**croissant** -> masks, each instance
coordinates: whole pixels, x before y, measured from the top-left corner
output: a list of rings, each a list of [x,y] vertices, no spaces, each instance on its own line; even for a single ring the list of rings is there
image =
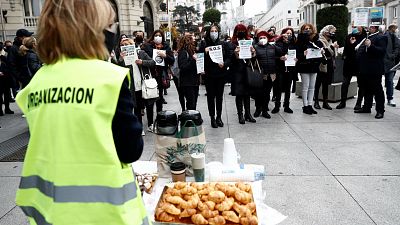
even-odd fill
[[[225,194],[223,192],[219,191],[211,191],[208,198],[209,200],[214,202],[217,203],[217,204],[223,202],[225,198]]]
[[[250,202],[252,203],[248,203],[246,206],[249,210],[250,208],[250,210],[253,214],[256,210],[256,206],[254,202]]]
[[[205,202],[209,201],[209,195],[202,195],[201,200],[201,201]]]
[[[199,191],[204,189],[205,188],[203,184],[195,183],[197,182],[192,182],[191,185],[192,187],[197,189]]]
[[[254,216],[250,216],[248,220],[249,220],[249,225],[258,225],[258,218],[257,217],[253,215]]]
[[[192,222],[197,225],[204,225],[208,224],[208,221],[200,214],[194,214],[196,215],[192,215],[191,218]]]
[[[224,225],[226,222],[224,217],[222,216],[217,216],[213,218],[209,218],[208,221],[210,225]]]
[[[170,215],[160,208],[157,208],[156,211],[155,216],[156,214],[156,219],[163,222],[170,222],[174,220],[174,217]]]
[[[210,208],[206,205],[208,204],[206,204],[201,201],[198,203],[198,204],[197,208],[201,211],[207,210]]]
[[[219,213],[217,210],[215,210],[213,211],[208,209],[206,210],[201,211],[201,215],[205,217],[206,218],[212,218],[220,214]]]
[[[223,212],[222,213],[222,217],[223,215],[225,219],[234,223],[239,223],[239,218],[234,211],[225,211]]]
[[[172,204],[168,203],[164,203],[161,207],[161,209],[170,214],[175,215],[179,215],[181,212],[181,210],[177,208]]]
[[[205,188],[197,192],[199,195],[208,195],[212,190],[212,189],[208,187],[206,188]]]
[[[184,201],[179,204],[179,206],[183,209],[195,209],[197,206],[197,204],[194,204],[194,202],[190,200],[191,201]]]
[[[196,214],[197,210],[196,212],[196,209],[185,209],[179,216],[179,218],[190,217],[195,214]]]
[[[244,204],[250,203],[252,200],[252,195],[244,191],[237,191],[235,194],[235,199]]]
[[[239,204],[235,202],[233,205],[233,209],[238,213],[240,217],[244,217],[251,216],[252,214],[252,212],[245,206],[239,205]]]
[[[180,197],[178,196],[168,196],[167,198],[166,196],[166,201],[169,203],[175,204],[179,205],[185,201]]]
[[[215,207],[217,210],[222,212],[223,211],[229,211],[232,207],[234,203],[235,202],[233,198],[227,198],[221,203],[216,205]]]
[[[185,188],[187,185],[187,183],[183,182],[177,182],[176,184],[175,182],[174,188],[179,190]]]
[[[238,188],[243,191],[248,192],[251,190],[251,185],[247,183],[239,182],[235,184],[237,188]]]
[[[209,208],[207,209],[214,210],[215,209],[216,203],[212,201],[206,201],[204,204]]]
[[[185,188],[181,189],[181,194],[186,195],[192,195],[197,193],[197,189],[194,188],[190,186],[186,186],[188,187],[183,187]]]

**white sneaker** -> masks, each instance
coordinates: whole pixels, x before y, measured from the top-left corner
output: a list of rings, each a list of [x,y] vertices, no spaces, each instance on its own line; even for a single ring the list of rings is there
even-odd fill
[[[153,132],[153,124],[149,125],[149,126],[147,130],[149,132]]]
[[[396,107],[396,102],[395,104],[394,100],[388,100],[387,106],[388,105],[394,107]]]
[[[144,136],[145,136],[145,131],[143,130],[141,135]]]

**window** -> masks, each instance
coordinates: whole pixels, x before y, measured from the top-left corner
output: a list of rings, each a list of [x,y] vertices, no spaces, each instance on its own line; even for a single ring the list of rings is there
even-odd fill
[[[45,0],[25,0],[23,1],[24,5],[24,9],[25,17],[38,17],[40,14],[44,1]]]
[[[288,14],[291,14],[291,10],[288,10]]]
[[[397,7],[393,7],[393,18],[397,18]]]
[[[287,23],[288,26],[292,26],[291,21],[292,20],[288,20]]]
[[[297,19],[297,25],[299,25],[299,19]]]

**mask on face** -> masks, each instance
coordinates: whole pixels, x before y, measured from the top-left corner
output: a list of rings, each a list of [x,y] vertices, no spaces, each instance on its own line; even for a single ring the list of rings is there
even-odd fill
[[[246,38],[246,32],[242,31],[240,31],[237,33],[237,37],[240,39],[242,39]]]
[[[135,42],[138,43],[142,43],[143,41],[143,37],[139,36],[138,35],[135,39]]]
[[[287,37],[288,41],[291,41],[293,39],[292,35],[288,35]]]
[[[303,33],[309,35],[311,33],[310,30],[304,30]]]
[[[329,32],[328,37],[333,40],[334,39],[336,38],[336,34],[334,33],[330,33]]]
[[[162,37],[158,36],[154,37],[154,42],[157,44],[161,44],[162,42]]]
[[[218,38],[218,32],[210,32],[210,37],[212,41],[216,41]]]
[[[117,40],[117,38],[116,34],[107,30],[104,30],[103,32],[105,36],[105,45],[109,53],[111,53],[111,52],[116,44]]]
[[[268,42],[268,40],[266,39],[260,39],[259,42],[261,45],[266,45]]]

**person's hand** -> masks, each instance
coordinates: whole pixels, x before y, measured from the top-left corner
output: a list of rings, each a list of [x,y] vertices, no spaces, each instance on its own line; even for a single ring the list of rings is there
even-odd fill
[[[209,51],[209,47],[206,47],[205,49],[205,53],[208,53]]]
[[[197,60],[197,54],[195,54],[191,57],[195,60]]]
[[[350,43],[353,44],[356,42],[356,38],[355,37],[351,37],[350,39]]]
[[[224,67],[224,63],[220,63],[217,65],[221,68],[223,68]]]
[[[305,50],[304,52],[304,56],[307,56],[308,50]]]
[[[294,61],[297,62],[299,60],[296,58],[294,58]]]
[[[253,46],[250,46],[251,53],[255,53],[256,50],[255,49]]]
[[[142,65],[143,63],[144,62],[140,59],[136,59],[138,60],[135,60],[135,63],[138,65]]]
[[[287,55],[283,55],[285,56],[281,56],[280,59],[280,60],[285,61],[287,60]]]
[[[120,55],[121,58],[125,58],[126,54],[126,52],[121,52]]]
[[[234,53],[239,53],[240,51],[240,47],[238,47],[240,46],[236,47],[234,51],[236,52]]]
[[[163,58],[166,58],[166,53],[162,51],[158,51],[157,54],[159,56]]]
[[[321,50],[321,54],[325,54],[325,50],[323,48],[319,49]]]
[[[335,41],[332,46],[335,48],[339,48],[340,47],[338,43],[336,42],[338,41]]]
[[[364,43],[366,47],[370,47],[371,45],[371,40],[370,39],[366,39]]]

